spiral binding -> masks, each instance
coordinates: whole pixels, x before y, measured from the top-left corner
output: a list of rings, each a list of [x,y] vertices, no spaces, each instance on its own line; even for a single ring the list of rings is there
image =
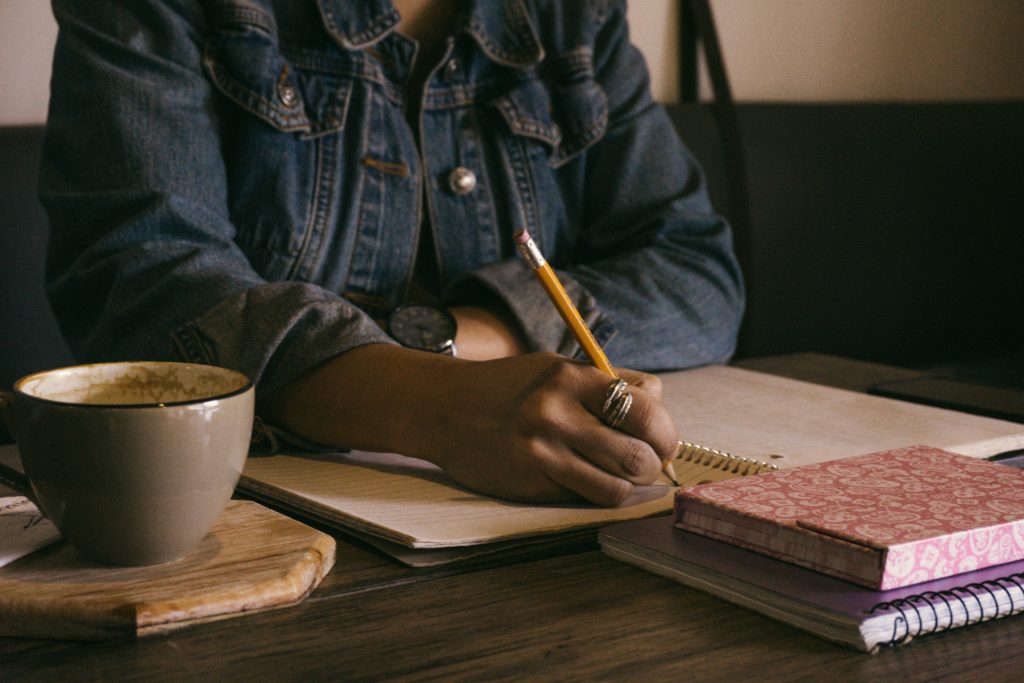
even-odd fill
[[[893,632],[889,641],[882,644],[889,646],[903,643],[914,637],[961,627],[1012,615],[1024,611],[1024,573],[1015,573],[1008,576],[938,592],[931,591],[877,604],[869,612],[873,614],[885,610],[895,609],[900,613],[893,623]],[[912,631],[912,622],[916,622],[916,629]],[[925,619],[930,614],[930,622]],[[962,614],[963,622],[958,621]]]
[[[718,450],[687,442],[680,442],[677,460],[694,463],[713,468],[725,470],[740,476],[744,476],[780,469],[775,465],[762,461],[734,455]]]
[[[684,468],[691,465],[690,471],[677,469],[680,484],[692,483],[701,479],[718,479],[747,476],[780,469],[776,466],[763,461],[730,454],[726,452],[687,442],[679,442],[675,463],[683,463]]]

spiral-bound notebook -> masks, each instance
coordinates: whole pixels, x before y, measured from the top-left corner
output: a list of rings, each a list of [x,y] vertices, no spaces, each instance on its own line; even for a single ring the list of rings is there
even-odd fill
[[[867,652],[875,652],[882,647],[905,643],[914,638],[1018,614],[1024,610],[1024,560],[887,591],[876,591],[745,549],[674,528],[672,517],[658,517],[613,524],[601,530],[598,537],[603,552],[608,556],[665,577],[837,643]]]
[[[1024,447],[1024,425],[862,394],[726,366],[712,366],[662,375],[663,401],[689,443],[682,447],[674,467],[682,485],[749,475],[923,442],[978,458]],[[323,454],[284,454],[248,458],[239,487],[243,492],[270,505],[360,535],[403,562],[417,566],[439,564],[505,548],[510,544],[536,543],[555,535],[591,529],[613,522],[656,515],[671,510],[674,487],[664,484],[640,487],[624,505],[610,509],[583,504],[529,505],[497,500],[459,487],[441,470],[423,461],[395,454],[356,452]]]

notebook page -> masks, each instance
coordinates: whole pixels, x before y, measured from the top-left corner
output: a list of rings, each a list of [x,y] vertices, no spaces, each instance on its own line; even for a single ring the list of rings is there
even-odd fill
[[[61,535],[50,521],[42,516],[35,504],[24,496],[16,495],[0,485],[0,568],[5,565],[61,539]],[[24,472],[16,446],[12,444],[0,445],[0,463],[19,471]]]
[[[785,468],[923,443],[977,458],[1024,447],[1024,425],[834,388],[728,366],[712,366],[662,375],[664,402],[680,428],[683,440]]]
[[[49,520],[42,515],[33,502],[21,496],[0,497],[0,568],[20,558],[61,539],[61,535]]]
[[[671,510],[674,488],[662,485],[640,487],[626,503],[616,508],[602,508],[587,504],[528,505],[499,500],[471,492],[455,484],[443,471],[427,462],[395,454],[356,452],[311,456],[278,455],[269,457],[250,457],[243,472],[242,488],[261,496],[279,499],[295,508],[308,509],[326,519],[362,532],[377,535],[413,548],[442,548],[498,541],[602,525],[609,522],[640,518]]]

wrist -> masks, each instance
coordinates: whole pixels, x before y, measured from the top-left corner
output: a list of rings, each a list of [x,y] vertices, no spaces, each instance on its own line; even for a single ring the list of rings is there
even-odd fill
[[[525,338],[513,316],[500,304],[490,305],[460,306],[449,309],[457,322],[457,331],[455,342],[461,357],[470,360],[491,360],[522,355],[529,351]]]
[[[447,309],[429,305],[414,304],[399,306],[390,313],[387,322],[387,332],[404,347],[453,356],[457,355],[456,348],[457,320]]]

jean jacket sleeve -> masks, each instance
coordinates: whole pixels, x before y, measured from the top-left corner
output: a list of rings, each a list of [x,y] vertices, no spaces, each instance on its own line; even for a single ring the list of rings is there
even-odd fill
[[[132,359],[173,359],[222,365],[247,373],[264,393],[273,390],[319,362],[361,344],[391,341],[368,316],[338,296],[318,286],[297,282],[268,282],[260,278],[234,241],[235,231],[226,200],[228,182],[222,149],[226,143],[222,100],[217,98],[201,67],[204,18],[201,2],[134,3],[55,0],[53,7],[60,29],[53,70],[52,91],[41,178],[41,197],[51,221],[47,274],[49,297],[68,343],[79,360]]]
[[[733,252],[730,227],[712,210],[701,169],[679,138],[663,107],[652,101],[644,59],[629,40],[624,3],[615,1],[599,23],[593,42],[594,75],[608,102],[608,119],[605,134],[570,163],[553,171],[581,197],[582,220],[571,256],[557,260],[547,255],[569,294],[615,365],[657,371],[725,361],[734,351],[744,302],[742,278]],[[504,301],[521,324],[533,347],[554,349],[579,358],[582,352],[526,269],[513,258],[478,269],[470,276]]]

